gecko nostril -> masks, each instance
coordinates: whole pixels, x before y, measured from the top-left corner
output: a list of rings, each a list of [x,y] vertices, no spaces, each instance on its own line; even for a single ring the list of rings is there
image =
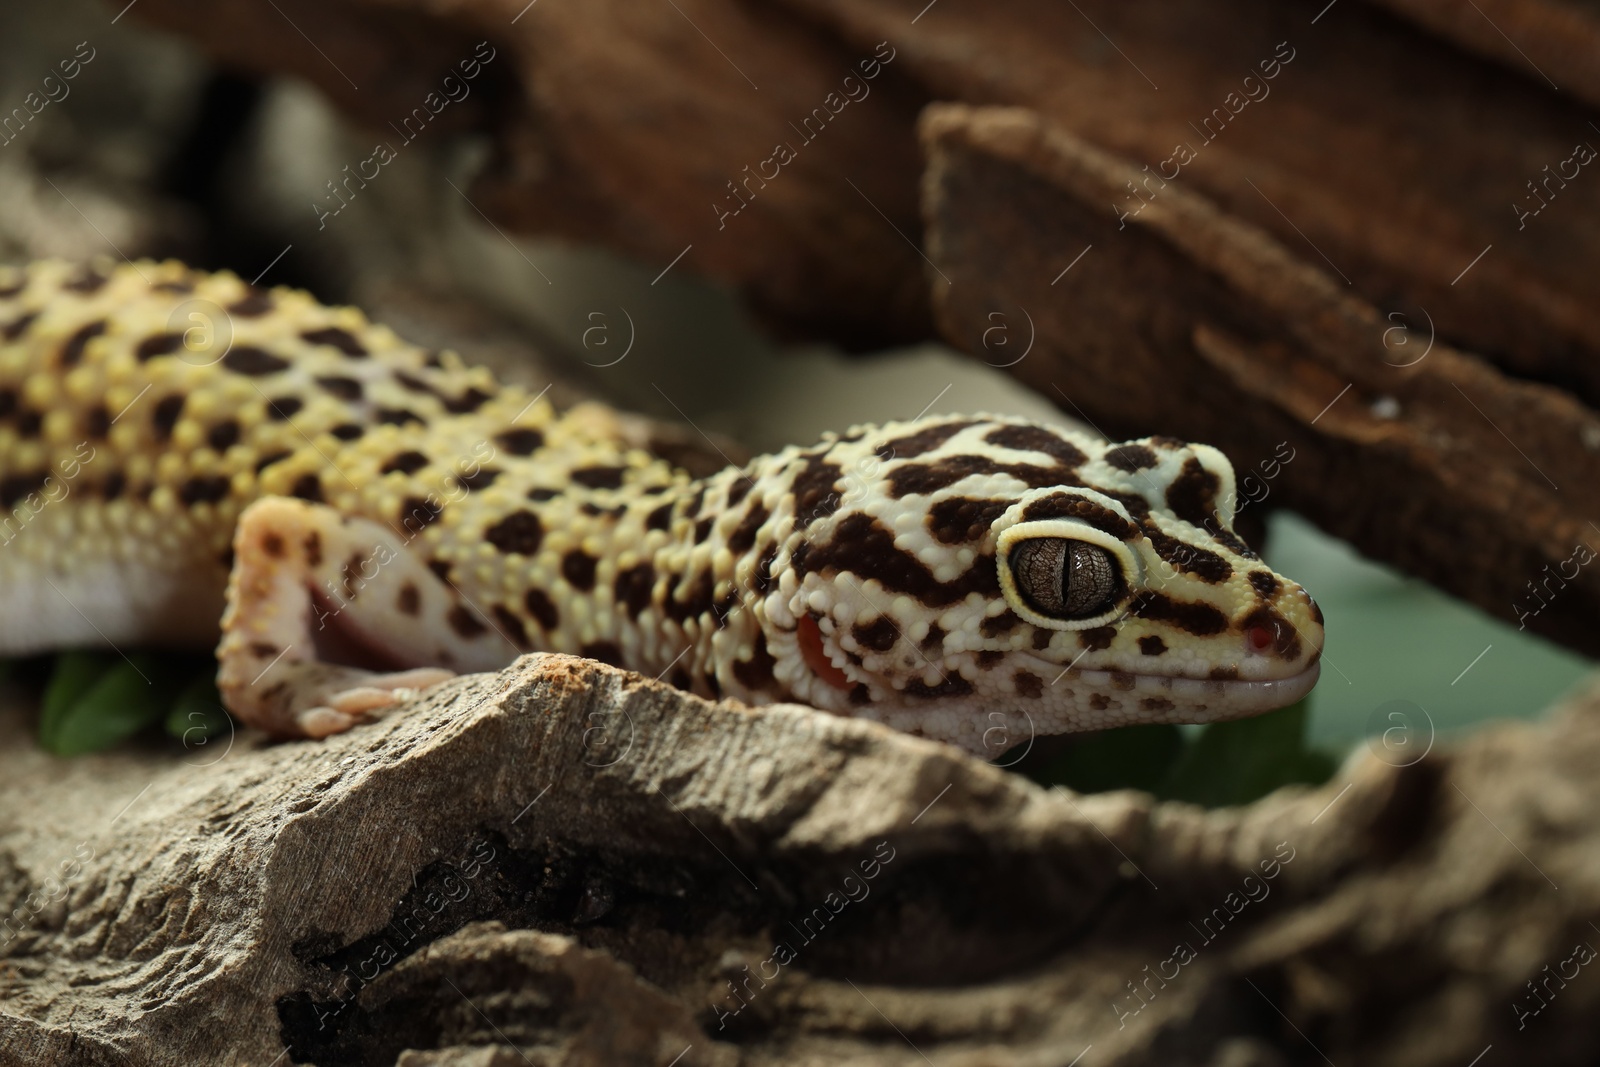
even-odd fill
[[[1249,628],[1246,634],[1246,639],[1250,651],[1257,653],[1264,653],[1273,647],[1278,637],[1271,628],[1257,625]]]

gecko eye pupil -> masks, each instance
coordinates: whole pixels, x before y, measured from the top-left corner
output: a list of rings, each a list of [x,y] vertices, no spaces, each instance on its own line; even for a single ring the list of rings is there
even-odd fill
[[[1010,566],[1019,591],[1028,604],[1042,615],[1063,619],[1081,619],[1099,615],[1110,609],[1117,593],[1118,568],[1110,553],[1100,546],[1081,541],[1062,538],[1033,538],[1025,541],[1010,554]]]

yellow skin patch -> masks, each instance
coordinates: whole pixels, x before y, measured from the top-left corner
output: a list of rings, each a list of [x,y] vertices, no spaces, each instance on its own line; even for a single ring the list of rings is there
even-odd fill
[[[1207,721],[1263,712],[1296,701],[1316,682],[1322,615],[1301,588],[1264,566],[1232,530],[1233,469],[1216,449],[1159,438],[1116,445],[1007,417],[959,416],[858,428],[697,480],[641,448],[625,419],[597,403],[563,411],[456,358],[410,345],[354,309],[323,307],[302,291],[253,289],[229,273],[201,274],[175,262],[106,266],[41,262],[0,276],[0,575],[10,610],[0,626],[0,653],[90,644],[205,645],[220,637],[218,681],[231,712],[277,736],[321,736],[344,729],[452,673],[500,668],[524,651],[565,651],[605,660],[705,695],[759,703],[790,699],[938,738],[990,756],[1029,736],[1142,722]]]

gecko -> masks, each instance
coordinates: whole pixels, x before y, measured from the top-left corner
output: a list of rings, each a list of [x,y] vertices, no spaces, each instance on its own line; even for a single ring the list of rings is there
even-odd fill
[[[992,755],[997,726],[1010,738],[1161,722],[1208,722],[1257,714],[1299,701],[1318,680],[1324,617],[1305,589],[1267,567],[1234,530],[1234,468],[1219,449],[1159,435],[1121,443],[1006,415],[940,415],[847,429],[697,478],[651,450],[628,417],[592,400],[565,408],[445,352],[412,345],[355,309],[171,262],[36,262],[0,273],[0,655],[85,646],[216,648],[220,697],[235,718],[276,738],[321,738],[353,727],[459,674],[502,669],[526,652],[564,652],[606,662],[711,699],[805,704]]]

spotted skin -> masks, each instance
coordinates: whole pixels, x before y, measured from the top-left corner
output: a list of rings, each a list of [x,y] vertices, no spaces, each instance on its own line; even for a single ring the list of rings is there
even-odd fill
[[[174,262],[114,266],[42,262],[0,275],[0,579],[10,609],[0,627],[0,652],[14,654],[85,643],[198,645],[217,641],[223,698],[240,718],[277,736],[321,736],[347,728],[453,673],[500,668],[525,651],[563,651],[605,660],[712,698],[803,702],[993,754],[1027,736],[1144,722],[1209,721],[1257,713],[1295,701],[1315,682],[1322,641],[1321,613],[1300,586],[1268,569],[1232,530],[1233,470],[1217,450],[1162,437],[1114,444],[1012,418],[962,415],[858,428],[697,479],[650,453],[630,420],[594,403],[565,410],[444,354],[412,346],[350,308],[323,307],[302,291],[253,289],[229,273],[201,274]],[[1011,569],[1016,547],[1036,536],[1090,542],[1115,561],[1110,605],[1095,618],[1056,619],[1040,613]]]

